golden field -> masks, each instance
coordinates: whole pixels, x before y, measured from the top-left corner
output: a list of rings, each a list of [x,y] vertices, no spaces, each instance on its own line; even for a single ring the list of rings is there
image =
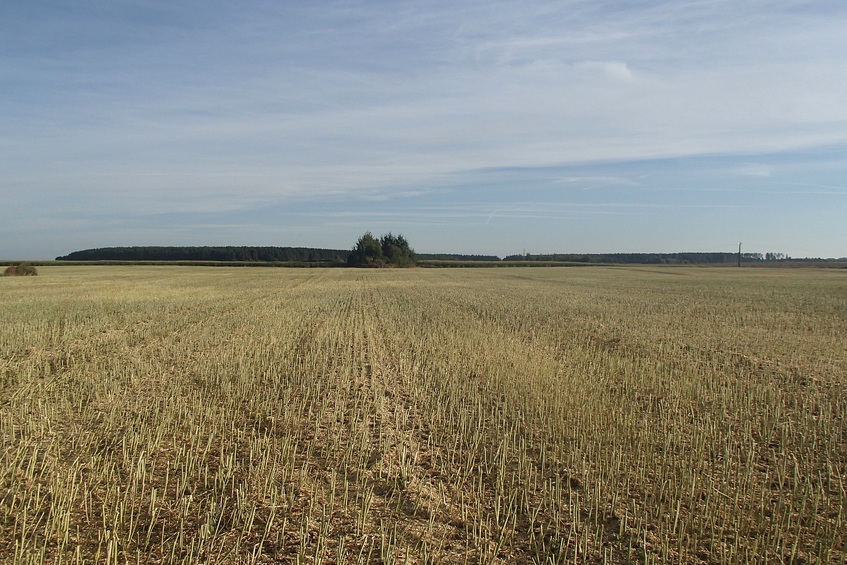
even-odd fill
[[[4,563],[670,563],[829,563],[847,560],[847,271],[675,267],[447,269],[316,269],[48,266],[36,277],[0,279],[0,560]]]

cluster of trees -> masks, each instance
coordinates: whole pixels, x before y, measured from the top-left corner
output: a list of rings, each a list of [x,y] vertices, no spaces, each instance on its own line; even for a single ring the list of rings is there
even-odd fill
[[[782,261],[791,260],[791,257],[783,253],[773,252],[767,252],[764,256],[764,261]]]
[[[61,261],[209,261],[242,262],[315,262],[331,264],[345,264],[350,252],[346,250],[288,247],[250,247],[246,246],[198,247],[179,247],[148,246],[144,247],[116,247],[89,249],[75,252],[55,259]]]
[[[347,265],[357,267],[378,267],[389,266],[406,267],[415,265],[416,255],[403,235],[394,235],[390,233],[382,236],[378,239],[369,232],[359,238],[355,247],[348,257]]]

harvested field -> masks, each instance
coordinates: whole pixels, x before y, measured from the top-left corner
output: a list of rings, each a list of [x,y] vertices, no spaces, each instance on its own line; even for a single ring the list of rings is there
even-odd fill
[[[89,266],[40,268],[39,277],[0,278],[0,438],[0,561],[19,563],[646,563],[843,562],[847,554],[847,273],[839,270],[788,270],[676,267],[453,269],[293,269]]]

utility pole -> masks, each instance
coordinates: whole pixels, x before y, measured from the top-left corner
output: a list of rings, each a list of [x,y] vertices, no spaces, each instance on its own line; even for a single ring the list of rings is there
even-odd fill
[[[740,267],[741,267],[742,254],[741,249],[741,242],[739,242],[738,249],[737,266]]]

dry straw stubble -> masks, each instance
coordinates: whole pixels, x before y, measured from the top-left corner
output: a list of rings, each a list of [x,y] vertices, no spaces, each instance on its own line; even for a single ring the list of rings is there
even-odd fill
[[[150,267],[46,267],[38,279],[5,285],[0,338],[0,555],[13,562],[118,563],[387,563],[744,562],[769,560],[823,563],[845,559],[847,356],[847,283],[840,272],[669,268],[356,271]]]

